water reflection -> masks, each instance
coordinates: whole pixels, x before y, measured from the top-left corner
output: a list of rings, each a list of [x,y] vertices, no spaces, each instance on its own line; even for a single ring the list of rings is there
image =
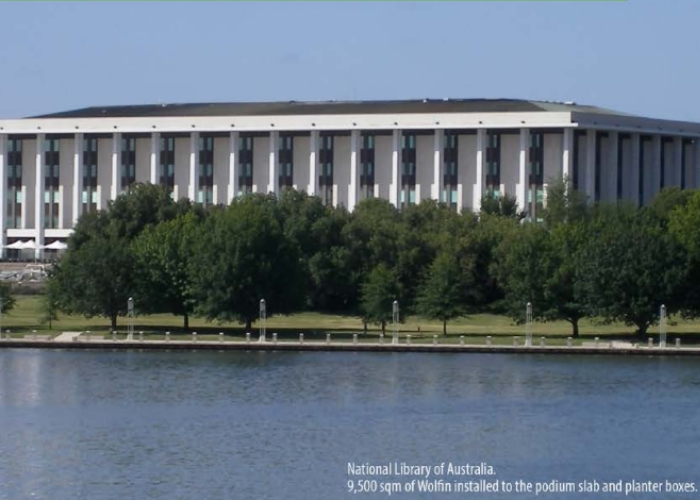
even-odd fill
[[[618,480],[630,476],[654,479],[663,470],[669,479],[695,480],[700,470],[695,462],[700,434],[687,420],[696,413],[700,375],[696,359],[348,353],[109,352],[1,350],[0,361],[0,500],[24,498],[52,499],[177,498],[345,498],[346,462],[408,461],[419,464],[487,461],[505,478]]]

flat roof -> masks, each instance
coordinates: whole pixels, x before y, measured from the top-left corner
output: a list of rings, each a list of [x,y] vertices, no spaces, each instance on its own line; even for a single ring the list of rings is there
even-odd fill
[[[302,102],[298,101],[274,102],[185,103],[90,107],[37,116],[30,118],[100,118],[218,116],[281,116],[304,115],[343,115],[464,113],[488,113],[579,112],[609,115],[632,116],[627,114],[593,106],[554,102],[511,99],[418,99],[412,100],[342,101],[330,101]]]

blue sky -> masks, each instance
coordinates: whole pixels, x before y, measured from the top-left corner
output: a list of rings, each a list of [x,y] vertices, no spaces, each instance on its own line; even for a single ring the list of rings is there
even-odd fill
[[[652,117],[700,121],[700,38],[695,34],[700,22],[700,0],[629,0],[625,2],[276,2],[156,2],[0,3],[0,118],[11,118],[96,105],[172,102],[363,99],[509,97],[588,103]]]

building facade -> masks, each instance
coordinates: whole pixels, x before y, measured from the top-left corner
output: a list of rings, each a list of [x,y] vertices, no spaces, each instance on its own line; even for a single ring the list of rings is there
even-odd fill
[[[400,208],[427,199],[441,200],[459,210],[479,210],[483,195],[515,195],[521,208],[533,217],[544,205],[547,184],[564,177],[593,201],[627,200],[643,206],[663,187],[697,188],[700,183],[700,124],[644,118],[578,104],[511,100],[425,100],[414,101],[234,103],[96,107],[18,120],[0,120],[0,229],[2,248],[19,240],[33,240],[38,256],[43,245],[67,239],[80,214],[104,208],[131,185],[148,182],[167,186],[175,199],[186,197],[201,204],[223,204],[250,193],[276,193],[291,187],[320,197],[326,204],[353,209],[362,199],[381,196]]]

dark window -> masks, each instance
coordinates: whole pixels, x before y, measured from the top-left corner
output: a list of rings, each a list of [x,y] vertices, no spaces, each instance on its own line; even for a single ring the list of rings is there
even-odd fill
[[[45,139],[44,156],[44,228],[49,228],[54,229],[59,227],[59,209],[61,201],[59,197],[60,157],[60,139]]]
[[[579,182],[580,160],[579,156],[580,154],[580,140],[582,136],[583,138],[583,133],[577,130],[573,134],[574,139],[573,142],[573,150],[572,173],[572,186],[574,190],[579,190]]]
[[[240,136],[239,139],[238,164],[239,165],[238,188],[239,190],[238,195],[246,195],[252,193],[253,181],[253,136]]]
[[[159,181],[160,185],[165,186],[171,193],[174,191],[175,183],[174,167],[175,167],[175,137],[162,136],[160,139],[160,159],[159,168],[160,172]]]
[[[443,183],[444,191],[442,194],[442,201],[455,208],[457,207],[458,167],[458,136],[455,132],[446,131],[444,137],[443,160]]]
[[[334,137],[330,134],[323,134],[320,138],[321,143],[319,151],[319,180],[320,196],[324,204],[328,205],[332,205],[333,201],[333,186],[334,166],[333,162],[334,156]]]
[[[91,212],[97,209],[97,190],[98,156],[98,139],[95,137],[85,136],[83,140],[83,178],[82,203],[82,209],[83,213]]]
[[[281,134],[279,139],[278,160],[278,165],[279,171],[278,180],[280,189],[287,188],[293,188],[293,162],[294,152],[293,148],[294,144],[294,137],[290,134]]]
[[[7,168],[6,215],[6,227],[12,229],[21,228],[22,202],[22,139],[8,139],[7,144]]]
[[[496,193],[500,194],[500,184],[501,140],[500,135],[496,132],[487,132],[486,163],[486,191],[490,194]]]
[[[127,191],[135,183],[136,153],[136,137],[124,136],[122,137],[121,152],[121,187],[122,191]]]
[[[544,133],[532,131],[530,135],[529,162],[529,179],[527,194],[527,200],[528,210],[531,218],[536,218],[541,214],[544,207],[544,191],[543,187],[544,175]]]
[[[211,136],[200,136],[198,147],[198,185],[197,202],[202,203],[206,206],[213,203],[213,174],[214,152],[214,138]]]
[[[375,177],[375,136],[372,134],[362,134],[361,138],[360,161],[361,170],[360,171],[360,177],[361,195],[362,199],[371,198],[374,196]]]
[[[416,177],[416,134],[404,133],[402,136],[402,142],[401,161],[402,165],[401,172],[401,196],[400,205],[404,206],[416,203],[415,195]]]

